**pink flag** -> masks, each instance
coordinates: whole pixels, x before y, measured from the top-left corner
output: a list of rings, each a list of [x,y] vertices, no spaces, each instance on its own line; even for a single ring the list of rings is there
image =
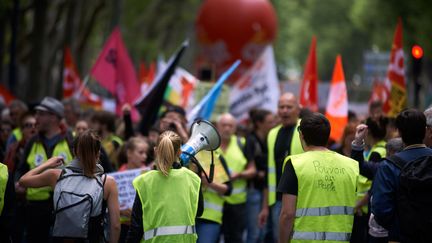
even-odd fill
[[[117,101],[117,114],[121,114],[121,106],[126,103],[133,104],[135,100],[139,95],[140,89],[134,67],[125,47],[121,35],[120,30],[117,26],[111,34],[91,71],[91,75],[104,87],[116,97]],[[136,121],[138,118],[136,110],[132,109],[132,118]]]

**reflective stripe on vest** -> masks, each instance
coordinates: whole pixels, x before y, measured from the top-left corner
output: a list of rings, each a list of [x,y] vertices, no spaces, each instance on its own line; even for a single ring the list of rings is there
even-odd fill
[[[298,192],[296,208],[297,207],[293,230],[294,234],[292,242],[300,242],[308,240],[324,241],[326,240],[343,241],[348,242],[352,228],[354,217],[354,209],[356,198],[356,186],[359,173],[358,163],[350,158],[344,156],[332,151],[310,151],[302,154],[290,156],[285,160],[285,164],[290,159],[292,163],[295,173],[298,179]]]
[[[283,125],[280,125],[270,130],[267,140],[268,150],[268,175],[267,179],[269,195],[268,202],[271,207],[276,201],[276,186],[279,182],[276,182],[276,165],[274,152],[277,136],[279,132]],[[290,150],[290,155],[294,155],[299,154],[304,152],[303,148],[302,148],[298,131],[297,127],[300,125],[300,119],[298,119],[297,124],[294,129],[291,141]]]
[[[204,209],[210,209],[220,212],[222,212],[223,208],[223,206],[222,205],[218,205],[210,202],[208,201],[204,201]]]
[[[227,163],[230,172],[240,173],[246,169],[247,161],[240,147],[239,146],[238,141],[236,136],[231,136],[230,141],[225,151],[220,148],[219,147],[217,151],[223,156]],[[231,195],[225,197],[226,202],[230,204],[238,204],[245,203],[247,196],[246,192],[247,182],[245,179],[238,179],[232,182],[233,189]]]
[[[1,163],[0,164],[0,214],[1,216],[4,205],[5,193],[7,185],[8,177],[8,170],[7,166]]]
[[[355,212],[353,207],[343,206],[331,206],[333,207],[329,207],[309,208],[305,208],[297,209],[296,212],[296,217],[311,216],[319,216],[340,215],[351,215]]]
[[[162,226],[164,227],[160,227],[146,231],[144,233],[144,240],[149,240],[157,236],[176,235],[190,234],[194,234],[196,233],[195,226]]]
[[[372,184],[372,180],[370,180],[364,176],[360,175],[357,187],[357,201],[359,201],[363,199],[365,195],[370,189]],[[367,157],[365,159],[367,160],[364,162],[369,162],[371,154],[374,152],[380,154],[381,158],[385,158],[386,156],[386,152],[385,145],[386,147],[386,142],[382,140],[373,145]],[[364,205],[361,209],[363,213],[367,214],[368,212],[368,205]]]
[[[351,236],[351,233],[330,232],[294,232],[293,235],[292,239],[295,240],[305,240],[334,241],[349,241]]]
[[[223,209],[223,205],[225,200],[223,196],[219,195],[216,191],[208,187],[206,188],[205,188],[203,192],[204,204],[204,209],[202,214],[199,218],[205,219],[208,220],[215,222],[219,224],[222,224]]]
[[[27,161],[30,170],[33,169],[46,162],[48,158],[44,147],[41,143],[36,141],[32,146],[32,147],[26,161]],[[50,193],[53,189],[50,187],[42,187],[40,188],[28,188],[26,192],[26,196],[27,200],[35,201],[46,200],[50,198]],[[61,139],[55,146],[53,150],[52,157],[57,156],[62,156],[67,166],[73,158],[67,142],[65,139]]]

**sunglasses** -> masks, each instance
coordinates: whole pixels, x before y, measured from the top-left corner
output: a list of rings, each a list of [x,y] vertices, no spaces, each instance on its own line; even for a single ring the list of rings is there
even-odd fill
[[[34,128],[36,125],[36,123],[26,123],[22,126],[25,128]]]

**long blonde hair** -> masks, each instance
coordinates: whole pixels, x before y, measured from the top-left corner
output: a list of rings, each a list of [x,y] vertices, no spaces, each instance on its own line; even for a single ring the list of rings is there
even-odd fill
[[[159,137],[156,149],[156,165],[159,170],[166,176],[168,176],[170,168],[177,158],[177,154],[180,149],[181,143],[182,141],[179,135],[174,132],[170,131],[164,131]]]

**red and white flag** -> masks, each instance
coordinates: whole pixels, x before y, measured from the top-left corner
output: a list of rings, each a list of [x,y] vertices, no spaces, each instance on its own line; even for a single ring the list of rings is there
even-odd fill
[[[348,100],[347,91],[341,57],[342,56],[338,55],[336,61],[334,68],[333,75],[330,87],[329,96],[326,111],[326,116],[331,124],[331,128],[330,139],[337,142],[340,140],[344,129],[348,121]]]
[[[91,92],[88,88],[84,86],[72,57],[71,52],[69,47],[65,47],[64,59],[63,82],[63,98],[76,98],[81,105],[91,107],[95,109],[101,109],[110,111],[115,112],[115,103],[110,99],[103,98],[98,95]]]
[[[77,71],[77,69],[74,62],[73,61],[70,48],[69,47],[65,47],[64,52],[64,59],[63,80],[63,98],[69,98],[74,96],[75,92],[77,92],[80,88],[82,84],[81,80]]]
[[[140,94],[140,89],[135,70],[121,36],[120,29],[116,27],[106,42],[103,49],[98,58],[91,71],[91,75],[104,87],[116,97],[117,101],[117,114],[121,115],[121,107],[126,103],[133,104]],[[132,110],[132,119],[136,121],[138,120],[138,113],[134,107]]]
[[[301,84],[300,93],[299,98],[300,96],[300,104],[305,108],[307,108],[314,112],[318,111],[318,74],[317,70],[316,49],[316,38],[313,36],[310,48],[304,71],[303,79]]]
[[[404,61],[404,55],[402,43],[403,36],[402,35],[402,22],[399,17],[395,33],[392,47],[391,51],[390,62],[388,67],[387,76],[385,84],[387,90],[390,95],[388,97],[385,101],[383,107],[384,112],[388,115],[394,117],[406,107],[406,103],[407,99],[405,78]]]

